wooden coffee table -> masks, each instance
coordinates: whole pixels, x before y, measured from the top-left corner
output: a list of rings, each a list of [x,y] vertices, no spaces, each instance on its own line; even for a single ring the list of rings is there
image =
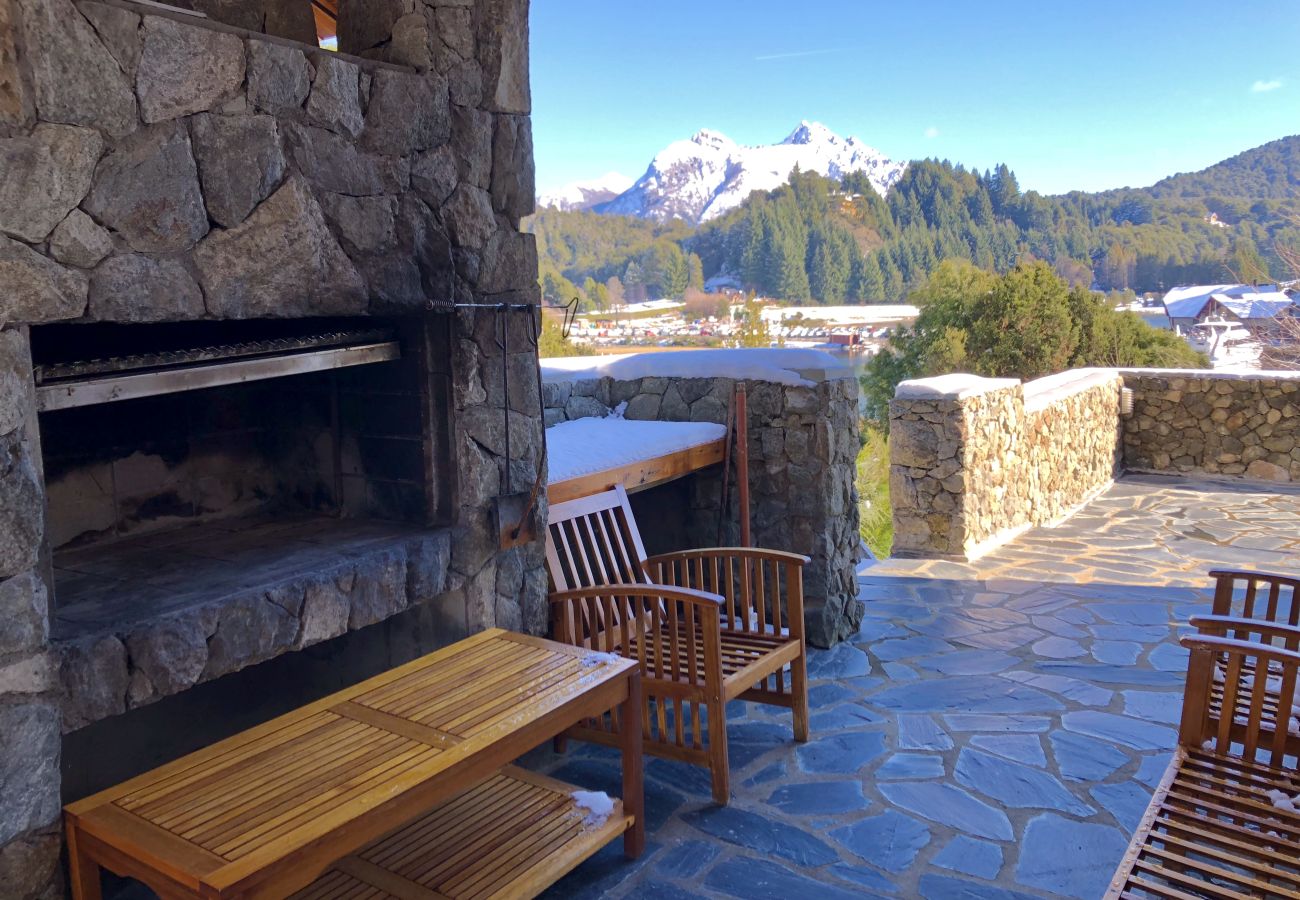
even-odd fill
[[[164,898],[279,898],[302,891],[302,896],[410,897],[531,896],[621,833],[626,854],[635,858],[644,848],[640,681],[636,662],[498,629],[484,632],[66,807],[72,893],[77,900],[99,900],[101,867],[143,881]],[[522,754],[581,721],[607,714],[619,718],[623,759],[623,798],[602,816],[577,807],[569,786],[505,766]]]

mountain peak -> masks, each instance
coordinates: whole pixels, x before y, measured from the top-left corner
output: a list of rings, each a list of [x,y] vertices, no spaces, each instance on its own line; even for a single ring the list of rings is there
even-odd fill
[[[691,142],[701,146],[717,148],[727,148],[735,146],[733,141],[723,133],[705,128],[696,132],[690,139]]]
[[[788,145],[807,145],[819,143],[838,143],[843,140],[833,131],[821,123],[803,120],[799,125],[782,143]]]
[[[880,152],[853,139],[844,139],[823,124],[804,120],[784,141],[768,145],[741,146],[716,130],[702,129],[689,139],[673,142],[657,154],[643,176],[631,187],[613,199],[596,207],[597,212],[641,217],[662,221],[677,218],[693,223],[705,222],[740,206],[753,191],[771,191],[786,183],[793,168],[838,179],[851,172],[862,171],[882,196],[901,176],[906,164],[892,161]]]

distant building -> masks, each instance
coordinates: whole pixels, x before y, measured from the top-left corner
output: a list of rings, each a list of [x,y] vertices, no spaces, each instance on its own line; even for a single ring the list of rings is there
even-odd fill
[[[1163,305],[1172,326],[1185,328],[1198,324],[1211,316],[1237,322],[1254,331],[1268,328],[1280,314],[1294,315],[1294,301],[1276,285],[1261,285],[1226,284],[1214,285],[1180,286],[1167,291],[1163,299]]]
[[[1230,227],[1228,224],[1220,220],[1215,212],[1210,212],[1204,219],[1205,222],[1210,225],[1221,228],[1226,228]]]

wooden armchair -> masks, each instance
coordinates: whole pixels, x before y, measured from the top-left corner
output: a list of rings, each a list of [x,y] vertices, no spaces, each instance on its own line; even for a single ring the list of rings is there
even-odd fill
[[[792,709],[794,738],[801,742],[808,740],[808,706],[801,570],[808,557],[783,552],[737,548],[694,550],[647,558],[623,486],[603,493],[553,505],[548,519],[547,562],[552,588],[552,629],[554,639],[639,660],[645,698],[643,725],[646,752],[710,768],[714,801],[725,805],[729,799],[725,704],[736,698]],[[613,745],[617,742],[618,723],[608,716],[569,731],[574,738]]]
[[[1186,898],[1300,897],[1300,816],[1293,798],[1300,793],[1300,772],[1297,768],[1300,734],[1292,733],[1276,704],[1282,696],[1288,709],[1294,701],[1300,667],[1300,629],[1258,622],[1247,623],[1255,640],[1239,640],[1215,634],[1245,620],[1202,621],[1206,633],[1184,637],[1181,642],[1191,651],[1178,746],[1107,892],[1106,900],[1135,897]],[[1270,672],[1269,679],[1250,677],[1253,672]]]

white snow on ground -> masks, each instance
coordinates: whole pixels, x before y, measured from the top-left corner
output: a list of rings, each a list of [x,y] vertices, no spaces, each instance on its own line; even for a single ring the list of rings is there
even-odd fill
[[[1300,793],[1292,796],[1281,790],[1277,789],[1266,791],[1266,795],[1275,808],[1292,812],[1300,812]]]
[[[597,792],[577,790],[571,794],[578,809],[582,810],[584,814],[583,824],[587,827],[598,827],[608,820],[614,809],[614,801],[604,792]]]
[[[545,430],[549,463],[549,480],[552,484],[702,445],[722,438],[727,430],[721,424],[709,423],[641,421],[618,418],[584,418],[557,424]]]
[[[620,380],[631,380],[649,377],[703,378],[726,377],[795,385],[809,386],[813,383],[799,375],[800,370],[841,369],[841,361],[820,350],[787,348],[717,349],[647,353],[610,356],[568,357],[541,360],[544,380],[553,382],[596,378],[607,376]]]

